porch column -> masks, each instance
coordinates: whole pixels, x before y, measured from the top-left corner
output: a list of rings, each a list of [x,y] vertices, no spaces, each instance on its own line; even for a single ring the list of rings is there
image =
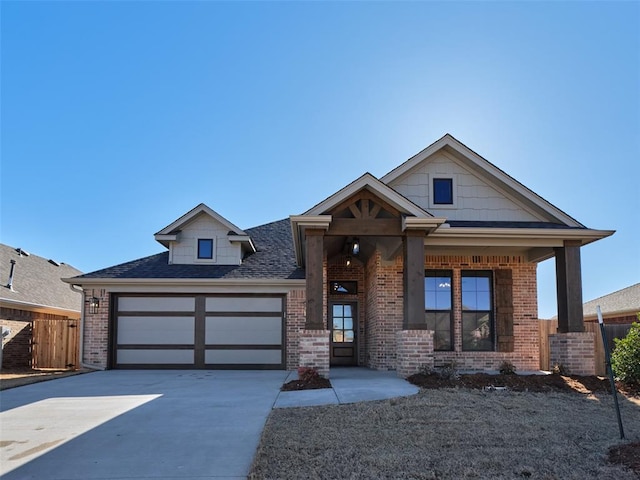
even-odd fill
[[[556,275],[558,314],[558,333],[577,332],[584,332],[584,327],[581,274],[580,241],[571,241],[565,240],[563,247],[555,248]]]
[[[324,231],[321,229],[306,229],[306,317],[305,330],[325,330],[323,316],[323,241]]]
[[[425,305],[424,278],[424,242],[425,232],[421,230],[407,230],[405,235],[403,244],[404,264],[403,270],[404,302],[404,307],[403,330],[424,329]]]

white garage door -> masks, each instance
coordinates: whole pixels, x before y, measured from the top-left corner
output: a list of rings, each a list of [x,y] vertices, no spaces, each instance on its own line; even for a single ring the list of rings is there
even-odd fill
[[[246,295],[226,296],[202,295],[174,296],[120,295],[115,298],[115,312],[112,338],[113,350],[112,365],[117,368],[256,368],[284,369],[283,296]]]

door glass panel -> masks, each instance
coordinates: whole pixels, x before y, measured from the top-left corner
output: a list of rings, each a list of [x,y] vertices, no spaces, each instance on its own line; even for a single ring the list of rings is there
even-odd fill
[[[340,318],[335,318],[334,316],[333,323],[333,329],[335,330],[342,329],[342,319]]]
[[[351,318],[344,318],[344,327],[342,327],[346,330],[352,330],[353,328],[353,319]],[[335,321],[334,319],[334,323],[335,325]]]
[[[344,305],[344,316],[347,317],[351,317],[352,315],[352,306],[350,305]]]
[[[334,304],[331,311],[333,316],[332,321],[332,343],[351,343],[355,341],[355,328],[353,315],[355,312],[354,306],[349,304]]]
[[[334,330],[333,333],[333,342],[341,343],[345,340],[342,339],[344,338],[343,331],[341,330]]]
[[[354,340],[354,334],[353,330],[345,330],[344,333],[344,341],[347,342],[353,342]]]
[[[342,317],[343,312],[342,311],[343,306],[341,305],[333,305],[333,317]]]

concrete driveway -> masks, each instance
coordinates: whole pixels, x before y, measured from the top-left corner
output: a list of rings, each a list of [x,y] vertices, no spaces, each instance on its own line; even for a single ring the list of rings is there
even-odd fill
[[[0,395],[0,470],[3,480],[43,479],[52,480],[83,479],[137,479],[160,478],[164,480],[246,478],[266,419],[288,374],[284,371],[105,371],[74,376],[3,391]]]

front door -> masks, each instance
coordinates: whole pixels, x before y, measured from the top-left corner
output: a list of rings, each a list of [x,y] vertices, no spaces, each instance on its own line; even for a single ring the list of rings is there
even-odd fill
[[[333,302],[330,309],[331,319],[331,343],[330,347],[331,355],[330,361],[331,365],[357,365],[356,342],[356,327],[357,321],[356,302]]]

